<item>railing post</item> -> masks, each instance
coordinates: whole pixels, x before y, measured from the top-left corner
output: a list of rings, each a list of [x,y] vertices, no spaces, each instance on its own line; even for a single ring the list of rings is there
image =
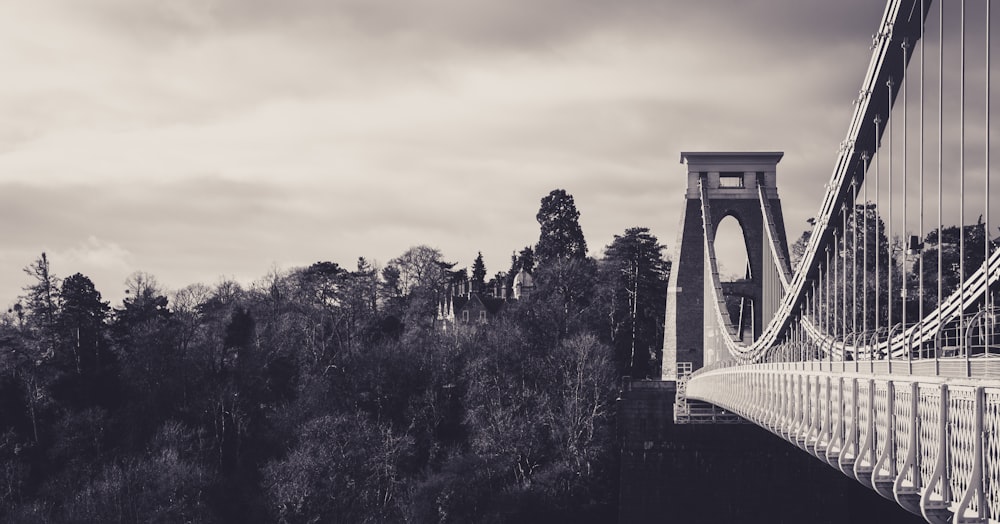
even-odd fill
[[[951,518],[951,513],[949,509],[951,499],[950,486],[950,472],[948,466],[949,434],[950,429],[949,414],[949,392],[947,384],[941,384],[938,436],[938,452],[935,466],[929,480],[922,490],[920,502],[921,515],[928,521],[935,524],[949,522]],[[934,497],[934,492],[937,485],[940,485],[940,499]]]
[[[985,494],[983,468],[983,442],[985,437],[983,429],[984,415],[983,417],[985,390],[981,386],[975,388],[973,433],[974,437],[972,470],[967,489],[963,496],[955,514],[955,524],[976,524],[985,523],[987,513]],[[966,513],[971,510],[974,514],[967,517]]]
[[[920,430],[918,413],[919,405],[919,387],[917,382],[910,382],[910,409],[909,424],[910,432],[907,445],[907,453],[902,467],[897,473],[896,481],[893,486],[893,490],[897,503],[912,513],[920,515],[919,494],[921,483],[921,473],[919,460],[920,456],[917,452],[917,445]],[[912,479],[911,486],[904,485],[908,473]]]
[[[854,465],[854,475],[856,479],[867,487],[872,488],[872,474],[875,462],[874,455],[875,424],[874,419],[874,381],[870,378],[865,380],[867,383],[867,405],[866,432],[865,437],[858,449],[858,453]],[[860,417],[860,408],[858,414]]]
[[[894,481],[896,477],[895,414],[894,398],[895,394],[894,382],[888,379],[885,386],[886,390],[886,399],[885,430],[886,440],[872,470],[872,485],[877,493],[890,500],[895,500],[893,492]],[[877,417],[877,410],[872,408],[873,419]],[[872,391],[876,390],[874,381],[871,385]],[[876,430],[879,422],[875,421]],[[872,446],[874,450],[878,446]]]
[[[781,384],[778,373],[774,370],[769,370],[767,375],[771,387],[774,388],[771,394],[771,407],[769,419],[769,426],[773,432],[780,423],[780,418],[782,407],[782,401],[783,393],[780,384]]]
[[[789,378],[787,370],[783,370],[778,376],[781,394],[781,405],[779,425],[779,434],[783,436],[787,436],[789,428],[789,417],[791,409],[791,394],[789,390]]]
[[[807,398],[807,394],[802,385],[803,375],[798,375],[793,378],[793,387],[795,407],[795,421],[790,434],[790,439],[793,444],[802,447],[799,439],[805,419]]]
[[[843,448],[844,436],[844,418],[846,408],[843,395],[843,385],[844,379],[842,375],[830,380],[830,417],[837,413],[837,424],[831,424],[831,438],[826,450],[825,457],[827,463],[834,467],[839,469],[839,458]],[[832,400],[833,396],[832,392],[834,383],[836,384],[837,397],[838,401],[835,407]]]
[[[858,426],[858,395],[857,378],[852,376],[850,385],[851,391],[851,403],[849,407],[851,416],[849,425],[845,425],[845,432],[844,441],[838,461],[839,469],[845,474],[853,477],[853,469],[858,456],[858,444],[857,440]]]

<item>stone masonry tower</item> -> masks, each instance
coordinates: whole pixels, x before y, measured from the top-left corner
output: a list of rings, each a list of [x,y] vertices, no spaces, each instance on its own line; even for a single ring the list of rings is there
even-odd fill
[[[752,301],[752,329],[754,338],[758,337],[781,297],[763,290],[773,286],[776,272],[766,230],[758,186],[762,188],[775,225],[779,256],[788,261],[788,251],[780,203],[776,188],[776,166],[783,156],[782,152],[683,152],[680,161],[687,165],[687,188],[677,240],[673,247],[672,266],[667,293],[662,372],[662,380],[676,380],[678,362],[690,362],[695,370],[705,364],[705,306],[712,298],[706,296],[706,234],[702,219],[701,185],[705,184],[705,193],[710,205],[708,221],[714,233],[722,219],[728,216],[734,217],[742,227],[749,266],[749,278],[726,286],[727,291]]]

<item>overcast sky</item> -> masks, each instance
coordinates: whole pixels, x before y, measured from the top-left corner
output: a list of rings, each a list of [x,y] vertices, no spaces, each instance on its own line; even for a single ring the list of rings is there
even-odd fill
[[[538,240],[538,201],[552,189],[563,188],[574,195],[589,248],[594,255],[628,227],[645,225],[667,245],[673,245],[685,183],[679,152],[703,150],[784,150],[777,177],[790,236],[797,236],[818,208],[870,57],[869,46],[885,6],[870,0],[830,1],[476,0],[36,0],[0,4],[0,259],[0,303],[11,305],[29,280],[21,269],[46,250],[59,277],[81,272],[91,277],[105,298],[120,302],[126,277],[136,269],[153,274],[167,290],[231,277],[246,284],[270,272],[328,259],[352,269],[359,255],[384,263],[417,243],[434,246],[462,268],[482,250],[490,275],[508,268],[510,253]]]

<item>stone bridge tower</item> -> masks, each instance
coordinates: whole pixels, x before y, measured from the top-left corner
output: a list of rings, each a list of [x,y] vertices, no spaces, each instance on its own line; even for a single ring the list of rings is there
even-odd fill
[[[759,193],[760,186],[768,203],[777,234],[779,257],[783,257],[782,264],[787,264],[788,250],[780,204],[776,188],[776,166],[783,156],[782,152],[683,152],[680,161],[687,166],[687,188],[677,240],[673,247],[672,266],[667,293],[662,371],[662,380],[676,380],[678,362],[690,362],[695,370],[705,365],[705,305],[710,303],[712,297],[706,297],[706,279],[710,278],[706,266],[706,234],[702,219],[703,209],[708,209],[711,239],[720,222],[728,216],[735,218],[742,227],[749,268],[747,279],[723,284],[724,292],[745,299],[751,306],[740,330],[746,325],[756,339],[782,298],[764,290],[774,288],[777,271],[769,245]],[[702,183],[710,205],[704,207],[701,199]]]

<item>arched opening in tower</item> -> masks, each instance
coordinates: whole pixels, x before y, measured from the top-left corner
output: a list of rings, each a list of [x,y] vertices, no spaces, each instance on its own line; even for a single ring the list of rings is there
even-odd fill
[[[741,340],[752,341],[754,332],[754,310],[757,306],[751,283],[756,275],[752,274],[745,234],[740,222],[734,216],[726,216],[720,222],[716,230],[714,247],[728,315],[732,323],[737,329],[737,334]]]

